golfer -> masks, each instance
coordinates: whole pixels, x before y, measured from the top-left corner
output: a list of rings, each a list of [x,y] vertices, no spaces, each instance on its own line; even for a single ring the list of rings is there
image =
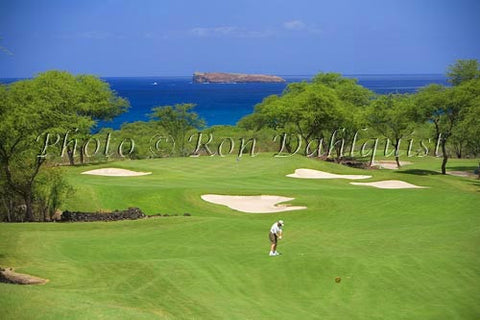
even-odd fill
[[[281,253],[276,252],[277,245],[277,241],[283,238],[282,237],[283,232],[282,228],[284,224],[283,220],[279,220],[274,223],[271,228],[269,233],[269,237],[271,244],[271,249],[269,255],[270,256],[277,256]]]

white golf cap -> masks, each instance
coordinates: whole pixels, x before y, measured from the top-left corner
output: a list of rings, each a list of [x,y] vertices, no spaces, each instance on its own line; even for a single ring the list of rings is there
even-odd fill
[[[282,220],[280,220],[277,222],[283,226],[284,225],[284,221]]]

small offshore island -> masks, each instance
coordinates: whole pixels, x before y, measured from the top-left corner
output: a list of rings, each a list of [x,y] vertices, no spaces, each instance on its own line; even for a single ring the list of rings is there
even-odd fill
[[[265,75],[261,74],[250,74],[228,73],[219,73],[215,72],[211,73],[195,72],[193,76],[193,83],[281,83],[286,82],[286,80],[278,76]]]

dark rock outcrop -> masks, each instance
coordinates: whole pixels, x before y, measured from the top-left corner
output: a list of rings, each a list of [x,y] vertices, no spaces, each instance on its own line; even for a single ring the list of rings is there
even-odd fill
[[[129,208],[126,210],[119,211],[117,210],[112,212],[106,213],[97,212],[93,213],[83,212],[78,212],[64,211],[61,216],[61,222],[74,222],[81,221],[85,222],[98,221],[108,221],[129,220],[133,220],[145,218],[147,216],[138,208]]]
[[[0,282],[7,283],[27,285],[40,284],[44,284],[48,282],[48,280],[26,274],[24,274],[18,273],[13,270],[13,268],[0,268]]]
[[[257,74],[249,74],[227,73],[219,73],[215,72],[213,73],[209,73],[195,72],[193,76],[193,82],[196,83],[256,83],[280,83],[285,82],[285,79],[277,76]]]

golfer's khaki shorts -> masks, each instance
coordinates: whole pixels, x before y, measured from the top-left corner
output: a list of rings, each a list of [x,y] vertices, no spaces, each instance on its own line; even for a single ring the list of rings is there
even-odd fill
[[[274,244],[277,244],[277,235],[273,233],[270,232],[269,235],[270,242]]]

